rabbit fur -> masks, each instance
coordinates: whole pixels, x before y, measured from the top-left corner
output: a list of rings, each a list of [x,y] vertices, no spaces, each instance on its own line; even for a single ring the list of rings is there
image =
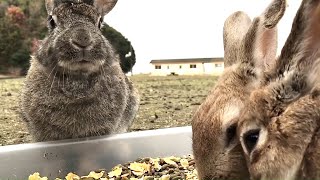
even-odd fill
[[[282,50],[274,70],[268,75],[269,79],[273,79],[271,83],[252,92],[246,106],[240,116],[238,124],[238,137],[242,145],[250,174],[251,179],[282,179],[286,180],[301,179],[320,179],[320,152],[318,149],[320,146],[319,134],[320,136],[320,106],[319,87],[320,77],[319,75],[320,49],[320,0],[303,0],[294,20],[291,32]]]
[[[275,0],[269,6],[261,15],[252,21],[244,12],[236,12],[229,16],[225,22],[223,34],[224,40],[224,45],[225,71],[221,76],[213,89],[206,99],[200,106],[196,112],[192,120],[193,142],[193,151],[199,178],[202,179],[248,179],[249,173],[240,143],[236,136],[237,124],[240,113],[245,106],[245,103],[253,90],[267,83],[264,79],[267,79],[268,72],[275,63],[276,58],[277,38],[277,24],[284,14],[286,6],[285,0]]]
[[[31,59],[31,65],[24,84],[21,97],[20,110],[22,118],[26,123],[35,141],[46,141],[104,135],[126,132],[132,123],[138,109],[139,101],[139,96],[131,81],[126,76],[122,71],[119,62],[119,58],[115,51],[107,39],[101,33],[100,28],[103,18],[115,5],[118,0],[46,0],[46,6],[48,13],[48,24],[49,32],[38,50]]]

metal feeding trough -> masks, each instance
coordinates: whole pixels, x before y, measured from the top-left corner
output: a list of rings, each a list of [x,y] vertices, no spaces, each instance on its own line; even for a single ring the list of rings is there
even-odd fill
[[[191,126],[135,132],[109,136],[72,140],[68,140],[53,142],[26,144],[6,146],[0,147],[0,180],[26,180],[31,173],[38,172],[43,176],[46,176],[50,179],[57,177],[63,178],[68,172],[74,172],[80,175],[85,175],[93,170],[104,169],[108,170],[117,165],[143,157],[154,157],[177,156],[187,155],[192,153],[191,145],[192,141]]]

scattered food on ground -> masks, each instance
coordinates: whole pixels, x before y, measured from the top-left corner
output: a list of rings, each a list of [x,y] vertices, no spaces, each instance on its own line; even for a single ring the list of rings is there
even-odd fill
[[[173,156],[161,158],[140,158],[135,161],[117,165],[108,171],[104,170],[95,171],[91,171],[88,176],[80,176],[76,174],[71,172],[67,174],[63,180],[183,180],[198,180],[197,176],[197,172],[195,168],[195,164],[192,154],[187,156],[177,157]],[[35,173],[29,176],[29,180],[48,180],[48,177],[41,177],[39,173]],[[61,180],[63,179],[56,178],[56,180]]]

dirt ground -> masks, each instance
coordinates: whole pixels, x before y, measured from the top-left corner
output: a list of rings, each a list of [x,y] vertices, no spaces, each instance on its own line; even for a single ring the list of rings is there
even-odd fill
[[[212,76],[177,76],[155,77],[144,75],[139,75],[130,77],[139,91],[141,97],[140,108],[130,131],[136,131],[154,129],[183,126],[190,125],[193,113],[205,98],[216,82],[217,78]],[[15,79],[0,79],[0,146],[6,145],[26,143],[31,142],[31,137],[23,122],[21,122],[17,114],[18,106],[18,100],[19,92],[22,86],[23,78]]]

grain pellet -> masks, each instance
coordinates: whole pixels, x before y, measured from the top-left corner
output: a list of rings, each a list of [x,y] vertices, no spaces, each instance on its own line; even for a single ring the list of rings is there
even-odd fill
[[[198,180],[194,161],[193,156],[189,155],[187,156],[177,157],[173,156],[161,158],[149,158],[151,157],[144,158],[140,158],[135,161],[125,163],[114,166],[108,173],[105,169],[101,169],[97,171],[90,172],[88,176],[79,176],[74,173],[70,173],[63,179],[56,178],[55,180]],[[49,180],[45,177],[41,177],[39,173],[35,173],[29,176],[29,180]]]

